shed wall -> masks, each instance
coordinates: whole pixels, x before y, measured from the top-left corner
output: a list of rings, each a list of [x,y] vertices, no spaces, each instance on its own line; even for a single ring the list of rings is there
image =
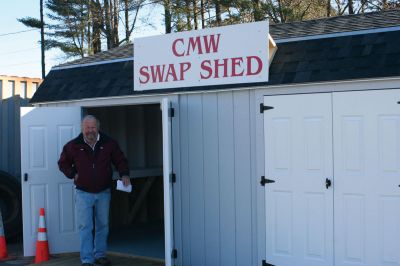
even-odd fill
[[[149,98],[143,97],[99,99],[88,99],[83,101],[43,104],[49,106],[104,106],[140,104],[159,101],[163,97],[169,97],[176,112],[172,122],[173,169],[177,177],[174,187],[174,245],[178,252],[176,266],[204,265],[208,266],[212,265],[260,265],[266,254],[265,243],[265,207],[264,188],[259,185],[260,176],[264,174],[264,142],[263,115],[259,111],[259,104],[262,103],[265,95],[275,95],[341,91],[372,90],[399,88],[399,77],[388,79],[374,79],[295,85],[262,87],[249,90],[201,93],[180,95],[159,95]]]
[[[212,266],[216,265],[259,266],[265,257],[265,208],[264,187],[260,186],[259,180],[264,171],[264,143],[262,114],[259,113],[259,98],[257,90],[238,90],[236,91],[212,92],[177,95],[168,95],[175,110],[175,114],[172,120],[172,142],[173,170],[176,175],[176,183],[174,183],[173,209],[174,215],[174,248],[178,251],[175,266]],[[145,98],[107,100],[92,102],[97,106],[140,104]],[[90,106],[92,101],[69,102],[57,104],[49,104],[49,106]]]
[[[205,266],[212,265],[260,265],[265,253],[265,235],[263,190],[259,183],[258,169],[264,169],[257,166],[257,162],[263,162],[257,156],[256,121],[257,117],[254,90],[235,91],[181,95],[178,102],[173,106],[178,110],[173,122],[173,136],[174,170],[177,176],[177,182],[174,187],[174,220],[175,244],[178,251],[177,265]]]

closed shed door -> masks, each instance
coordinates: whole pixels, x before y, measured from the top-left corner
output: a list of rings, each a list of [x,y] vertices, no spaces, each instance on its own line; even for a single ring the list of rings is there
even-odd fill
[[[400,98],[399,90],[352,92],[287,96],[269,96],[264,98],[264,104],[275,108],[265,112],[264,119],[266,154],[266,175],[277,182],[266,185],[267,246],[266,257],[267,262],[277,265],[400,265],[400,105],[396,103]],[[295,122],[297,120],[310,121],[310,115],[304,114],[304,110],[313,110],[314,119],[324,117],[322,126],[309,127]],[[294,158],[303,158],[303,173],[297,170]],[[312,181],[324,188],[320,191],[311,189],[312,185],[302,188]],[[320,244],[319,249],[314,249],[310,253],[310,240]],[[293,173],[295,173],[298,186],[293,186]],[[322,207],[326,212],[323,219],[319,219]],[[293,247],[290,251],[285,253],[281,247]],[[303,243],[303,245],[289,245],[285,243]],[[304,143],[301,145],[293,144],[293,141]],[[312,179],[310,173],[320,177]],[[286,128],[281,126],[287,119]],[[327,111],[332,118],[329,122]],[[331,186],[325,182],[331,180]],[[324,164],[324,168],[316,166]],[[328,134],[329,129],[333,134]]]
[[[309,266],[320,265],[332,265],[333,249],[333,191],[325,186],[326,178],[332,179],[332,129],[331,94],[313,94],[315,95],[266,96],[264,104],[275,108],[265,112],[266,160],[266,178],[276,181],[266,185],[267,258],[267,262],[275,265],[284,266],[305,265]]]
[[[366,265],[370,266],[387,265],[400,265],[400,122],[400,104],[396,104],[400,99],[400,90],[386,90],[380,91],[333,93],[334,152],[335,192],[335,243],[336,265]]]

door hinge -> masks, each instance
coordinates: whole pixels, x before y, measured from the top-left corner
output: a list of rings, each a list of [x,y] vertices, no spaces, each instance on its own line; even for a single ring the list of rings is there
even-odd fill
[[[171,258],[176,259],[178,255],[177,250],[178,249],[173,249],[171,253]]]
[[[275,181],[276,180],[266,179],[265,176],[261,176],[260,184],[263,186],[265,186],[265,184],[274,183]]]
[[[260,113],[264,113],[262,112],[273,109],[275,108],[271,106],[264,106],[264,104],[262,103],[260,103]]]
[[[168,107],[168,117],[172,118],[173,116],[174,118],[175,111],[174,113],[174,108],[170,107],[169,109]]]
[[[266,262],[266,260],[262,260],[262,266],[276,266],[272,264]]]
[[[171,173],[169,177],[170,178],[170,182],[173,183],[177,182],[176,181],[176,174],[175,173]]]

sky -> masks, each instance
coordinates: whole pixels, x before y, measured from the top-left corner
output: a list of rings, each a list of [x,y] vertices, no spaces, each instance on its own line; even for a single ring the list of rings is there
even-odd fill
[[[29,28],[18,22],[17,18],[29,17],[40,18],[40,11],[39,0],[14,0],[12,1],[4,1],[0,18],[0,75],[4,75],[37,78],[41,78],[41,68],[40,37],[40,31]],[[145,36],[158,35],[163,33],[162,17],[162,9],[152,7],[141,10],[141,18],[138,22],[137,30],[134,32],[133,37],[141,37]],[[65,55],[57,49],[53,49],[46,52],[46,76],[52,67],[58,65],[66,61]],[[157,27],[149,27],[141,21],[146,20],[151,22]],[[150,9],[152,13],[148,13]]]

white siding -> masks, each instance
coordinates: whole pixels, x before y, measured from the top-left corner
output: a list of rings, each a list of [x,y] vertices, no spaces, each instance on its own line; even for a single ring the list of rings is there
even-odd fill
[[[177,182],[175,186],[175,244],[178,251],[177,265],[205,266],[212,265],[260,265],[263,254],[259,254],[259,249],[258,245],[264,233],[259,231],[257,210],[263,209],[259,204],[257,199],[261,193],[259,178],[256,174],[256,147],[255,120],[257,108],[254,104],[254,91],[244,91],[190,94],[180,96],[179,102],[175,104],[177,114],[173,121],[174,170],[177,175]]]

